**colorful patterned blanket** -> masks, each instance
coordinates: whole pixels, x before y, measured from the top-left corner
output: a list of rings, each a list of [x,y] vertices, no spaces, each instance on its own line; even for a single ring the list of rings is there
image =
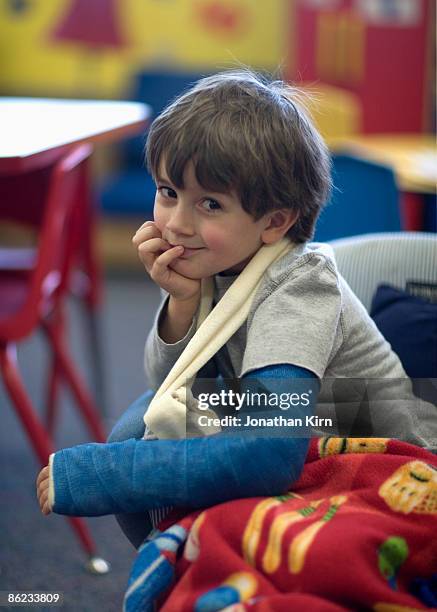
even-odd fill
[[[124,604],[126,612],[153,611],[154,602],[165,612],[183,611],[210,612],[224,609],[228,612],[305,610],[323,612],[364,609],[379,612],[409,612],[414,610],[437,609],[437,457],[422,449],[394,440],[378,439],[325,438],[312,441],[302,476],[289,493],[277,497],[236,500],[187,515],[173,523],[168,519],[141,548],[132,569]]]

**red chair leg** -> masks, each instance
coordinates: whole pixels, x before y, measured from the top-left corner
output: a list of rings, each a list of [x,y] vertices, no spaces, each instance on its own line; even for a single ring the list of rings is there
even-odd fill
[[[6,387],[10,395],[13,404],[23,425],[34,450],[42,466],[47,465],[49,456],[53,451],[53,445],[51,440],[41,423],[24,387],[18,369],[17,365],[16,346],[11,343],[7,345],[0,345],[0,369],[3,375]],[[85,551],[91,556],[95,556],[96,548],[88,529],[83,520],[77,517],[67,517],[72,527],[76,533]]]
[[[91,396],[86,389],[68,354],[64,341],[63,335],[59,326],[53,325],[48,320],[42,320],[43,327],[47,334],[49,339],[64,380],[69,384],[77,402],[78,407],[88,425],[91,432],[97,442],[106,442],[106,435],[99,416],[99,412],[94,403]]]

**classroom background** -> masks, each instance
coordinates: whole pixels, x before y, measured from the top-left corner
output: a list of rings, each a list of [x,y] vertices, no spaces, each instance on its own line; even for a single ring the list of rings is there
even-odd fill
[[[309,105],[316,123],[334,151],[354,150],[366,158],[393,166],[403,192],[402,203],[403,227],[410,229],[435,228],[433,204],[413,190],[419,181],[419,193],[434,193],[436,158],[432,148],[435,129],[435,6],[432,0],[272,0],[266,3],[247,0],[64,0],[5,0],[0,7],[0,93],[17,96],[137,100],[152,105],[152,117],[175,95],[199,77],[217,70],[243,65],[278,73],[312,93]],[[105,260],[114,265],[134,264],[132,251],[126,249],[126,238],[142,218],[151,216],[154,188],[143,172],[143,140],[140,136],[121,145],[98,147],[94,156],[96,200],[104,215],[98,232]]]
[[[219,70],[244,66],[279,75],[308,91],[308,108],[332,152],[336,184],[340,186],[320,220],[316,234],[317,241],[378,232],[436,232],[436,69],[435,2],[429,0],[162,0],[0,0],[0,98],[47,98],[65,100],[130,100],[148,105],[149,122],[172,98],[200,77]],[[154,186],[143,165],[144,128],[132,136],[95,145],[90,161],[90,186],[96,225],[94,236],[99,290],[88,304],[82,293],[65,299],[67,341],[74,365],[97,404],[99,422],[107,433],[123,410],[148,387],[141,365],[144,341],[160,299],[159,292],[145,274],[130,240],[140,224],[152,217]],[[0,403],[3,423],[0,432],[0,483],[2,487],[0,525],[0,589],[64,591],[64,610],[119,610],[134,553],[111,517],[86,521],[99,556],[112,566],[86,564],[84,548],[62,516],[42,517],[37,506],[33,483],[40,465],[0,376]],[[53,363],[43,335],[38,332],[27,335],[18,347],[18,360],[27,391],[40,421],[47,423],[47,400]],[[77,397],[61,383],[50,427],[56,449],[90,440],[90,434],[76,409]],[[2,214],[0,174],[0,269],[4,252],[36,246],[38,231]],[[91,332],[86,319],[87,311],[92,311],[94,327]],[[0,125],[6,125],[8,118],[2,115]],[[29,202],[34,194],[25,192]]]

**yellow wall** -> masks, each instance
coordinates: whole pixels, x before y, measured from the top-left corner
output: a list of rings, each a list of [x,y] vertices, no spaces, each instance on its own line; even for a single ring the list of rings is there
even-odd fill
[[[17,14],[12,11],[7,1],[0,2],[0,91],[5,94],[15,93],[20,94],[111,97],[122,97],[129,86],[131,75],[139,70],[163,64],[193,70],[221,69],[234,65],[238,61],[254,67],[272,69],[285,62],[287,55],[286,43],[290,17],[288,13],[286,0],[142,0],[118,0],[118,13],[121,31],[127,43],[126,48],[119,50],[92,51],[76,43],[51,41],[49,34],[65,15],[73,0],[27,0],[28,9]],[[225,27],[227,14],[234,16],[237,26],[229,30]],[[212,13],[220,15],[214,27],[204,15]]]

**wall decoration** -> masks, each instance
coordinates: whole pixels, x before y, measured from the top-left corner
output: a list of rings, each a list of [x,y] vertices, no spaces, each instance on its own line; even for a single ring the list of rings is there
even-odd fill
[[[52,35],[55,40],[77,42],[96,49],[108,47],[121,47],[124,43],[120,30],[116,4],[117,0],[73,0],[65,15],[55,27]]]
[[[50,95],[124,98],[131,95],[133,82],[138,73],[159,68],[185,72],[205,72],[232,66],[240,63],[263,69],[274,70],[283,63],[287,52],[286,46],[287,34],[292,18],[288,0],[270,0],[266,3],[255,0],[1,0],[10,10],[0,12],[0,54],[3,60],[0,75],[0,87],[4,93],[23,95]],[[12,12],[13,5],[17,11],[30,7],[25,19],[16,17],[21,13]]]
[[[9,8],[10,12],[16,14],[16,15],[20,15],[27,12],[31,7],[31,3],[27,0],[6,0],[7,7]]]
[[[208,0],[205,2],[198,2],[193,5],[193,10],[199,23],[213,34],[217,34],[232,35],[236,36],[240,34],[242,29],[249,26],[249,13],[247,9],[244,5],[235,3],[231,4],[222,2],[218,0]]]

